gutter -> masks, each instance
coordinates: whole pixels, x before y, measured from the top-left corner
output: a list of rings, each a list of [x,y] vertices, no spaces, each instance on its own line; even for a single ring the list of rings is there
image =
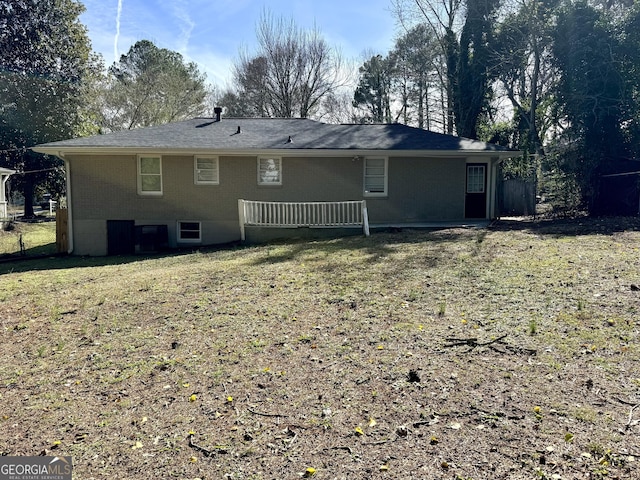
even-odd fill
[[[368,156],[406,157],[410,156],[442,158],[456,158],[479,157],[485,158],[489,155],[501,159],[510,158],[521,155],[522,151],[482,150],[388,150],[380,149],[376,150],[366,149],[297,149],[265,148],[239,149],[217,148],[173,148],[144,146],[104,147],[76,146],[77,147],[49,146],[44,145],[31,148],[36,152],[62,157],[66,155],[129,155],[146,154],[183,156],[202,155],[233,156],[253,156],[266,154],[279,156],[284,158],[304,156],[309,157],[339,157]]]

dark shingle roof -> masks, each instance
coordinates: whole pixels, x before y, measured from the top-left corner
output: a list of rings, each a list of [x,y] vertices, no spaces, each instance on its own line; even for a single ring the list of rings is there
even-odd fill
[[[56,150],[61,151],[115,149],[207,150],[235,151],[260,150],[356,150],[404,151],[413,150],[479,152],[514,152],[509,149],[496,145],[428,131],[399,124],[354,124],[332,125],[306,119],[254,119],[224,118],[220,121],[208,118],[196,118],[190,120],[143,128],[50,143],[37,146],[36,150]]]

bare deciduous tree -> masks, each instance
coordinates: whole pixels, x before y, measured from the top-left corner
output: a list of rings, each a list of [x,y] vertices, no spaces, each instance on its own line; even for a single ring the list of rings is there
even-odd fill
[[[396,15],[401,23],[414,22],[422,22],[429,26],[437,40],[445,61],[446,73],[443,77],[446,81],[447,104],[448,118],[446,131],[453,134],[454,122],[457,134],[465,137],[476,138],[480,118],[487,106],[490,95],[489,62],[489,45],[493,37],[494,19],[500,0],[394,0]]]
[[[259,48],[255,54],[242,53],[234,68],[234,77],[238,96],[250,105],[254,115],[273,117],[297,117],[306,118],[318,112],[323,99],[345,83],[342,71],[343,61],[338,51],[328,45],[316,28],[307,31],[298,28],[292,20],[276,19],[265,12],[258,23],[256,31]]]
[[[401,25],[408,31],[417,23],[424,23],[432,33],[437,42],[438,47],[443,58],[438,75],[443,83],[446,100],[446,133],[453,134],[455,127],[455,94],[457,81],[459,46],[459,36],[464,24],[465,12],[465,0],[392,0],[393,9],[396,17]]]
[[[548,112],[554,83],[551,48],[552,44],[551,31],[553,19],[553,11],[559,2],[555,0],[544,2],[536,0],[516,0],[509,7],[512,11],[506,11],[497,30],[497,39],[493,53],[495,74],[514,110],[514,119],[522,135],[517,146],[529,153],[543,154],[542,142],[548,123]]]

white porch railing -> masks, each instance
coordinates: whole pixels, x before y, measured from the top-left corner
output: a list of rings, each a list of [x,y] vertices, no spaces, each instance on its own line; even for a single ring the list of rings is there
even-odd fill
[[[369,237],[369,227],[366,201],[322,202],[272,202],[252,201],[239,199],[238,203],[241,239],[245,241],[245,226],[281,227],[285,228],[302,227],[344,227],[361,226],[365,235]]]
[[[2,220],[8,218],[7,203],[6,201],[0,201],[0,220]]]

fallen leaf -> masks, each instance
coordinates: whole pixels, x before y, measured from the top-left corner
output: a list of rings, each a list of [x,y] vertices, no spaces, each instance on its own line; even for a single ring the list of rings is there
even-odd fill
[[[354,430],[356,434],[356,435],[360,436],[364,435],[364,433],[361,427],[357,426]]]
[[[372,416],[369,420],[368,426],[371,428],[377,425],[377,423],[373,417]]]
[[[143,446],[142,442],[138,441],[136,441],[134,445],[131,448],[134,450],[143,448]]]
[[[455,422],[448,425],[448,428],[456,430],[461,429],[462,425],[460,423],[456,422]]]
[[[383,464],[385,465],[381,465],[380,468],[381,471],[388,471],[389,469],[389,465],[387,464]]]
[[[315,475],[316,471],[316,469],[312,467],[308,467],[305,471],[304,476],[306,478],[308,478]]]
[[[197,400],[197,396],[196,394],[192,394],[189,398],[190,403],[191,402],[195,402]]]

